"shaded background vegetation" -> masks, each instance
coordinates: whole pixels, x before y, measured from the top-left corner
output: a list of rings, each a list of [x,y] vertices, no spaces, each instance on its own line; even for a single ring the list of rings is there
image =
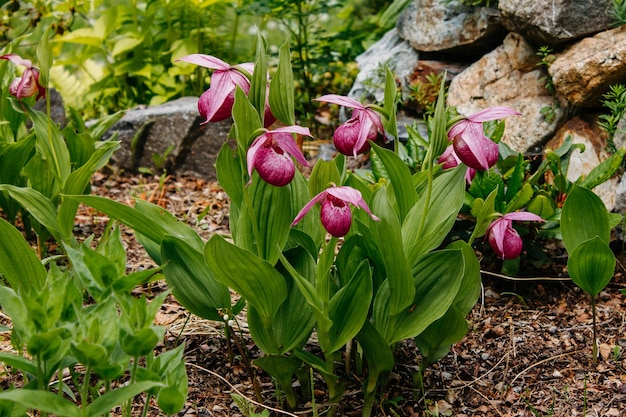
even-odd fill
[[[357,70],[353,60],[394,24],[395,20],[382,15],[392,2],[381,0],[235,0],[129,0],[52,0],[18,1],[2,1],[0,29],[0,44],[6,52],[15,51],[33,60],[37,43],[49,26],[54,59],[51,75],[52,84],[62,94],[66,105],[79,109],[83,116],[92,118],[139,105],[156,105],[186,95],[199,96],[208,86],[210,71],[192,65],[175,63],[177,58],[193,53],[214,55],[232,64],[251,61],[253,57],[257,31],[261,31],[271,46],[270,53],[275,62],[280,44],[289,41],[292,50],[300,117],[312,119],[311,97],[330,91],[343,95],[349,90]]]

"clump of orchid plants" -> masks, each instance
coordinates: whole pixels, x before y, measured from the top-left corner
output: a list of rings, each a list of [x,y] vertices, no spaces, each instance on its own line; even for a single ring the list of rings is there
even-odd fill
[[[441,93],[434,114],[430,119],[426,155],[421,172],[411,173],[401,157],[395,118],[396,86],[392,72],[387,71],[384,103],[379,106],[336,95],[325,95],[316,100],[353,108],[351,118],[335,130],[334,143],[341,153],[330,161],[317,160],[307,178],[295,166],[310,164],[297,145],[297,136],[310,136],[310,130],[295,123],[293,81],[288,45],[281,46],[278,67],[269,79],[263,39],[258,41],[256,63],[244,71],[213,57],[194,55],[180,60],[215,69],[208,92],[201,97],[200,112],[209,121],[228,116],[225,109],[232,109],[234,147],[225,143],[215,163],[219,182],[230,198],[230,236],[213,235],[206,243],[185,225],[169,221],[158,222],[151,217],[163,212],[144,202],[133,209],[91,199],[87,203],[136,229],[152,257],[163,266],[164,274],[181,304],[199,316],[223,322],[227,331],[245,303],[250,334],[264,355],[254,361],[278,382],[289,408],[297,407],[298,399],[292,380],[309,368],[323,376],[328,389],[329,416],[339,411],[345,384],[336,369],[338,363],[350,364],[359,355],[358,362],[367,364],[362,375],[365,417],[371,415],[377,392],[394,366],[394,345],[406,339],[415,338],[426,365],[444,357],[459,334],[449,335],[449,329],[467,326],[464,318],[477,301],[480,289],[480,268],[470,242],[444,243],[464,203],[468,172],[465,157],[473,155],[475,170],[488,169],[494,155],[481,153],[485,139],[481,122],[516,113],[511,110],[497,109],[454,121],[449,119]],[[347,170],[346,159],[368,151],[383,168],[384,176],[374,181]],[[450,141],[457,143],[455,164],[440,168],[438,161]],[[480,225],[471,240],[484,235],[495,212],[485,203]],[[373,142],[380,133],[393,140],[394,152]],[[314,331],[321,355],[316,357],[305,346]],[[277,124],[268,127],[267,105]],[[237,303],[232,303],[229,288],[241,296]],[[447,126],[457,123],[449,137]],[[490,230],[500,239],[497,225]],[[359,350],[348,348],[357,340]],[[214,101],[205,98],[210,94],[219,98]]]

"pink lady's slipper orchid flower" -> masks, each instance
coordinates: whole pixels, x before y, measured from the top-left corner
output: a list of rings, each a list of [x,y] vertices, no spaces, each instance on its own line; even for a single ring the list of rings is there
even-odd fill
[[[507,107],[501,106],[489,108],[469,116],[452,126],[448,133],[448,137],[453,143],[455,152],[461,161],[468,166],[477,170],[487,170],[496,163],[499,155],[498,145],[484,135],[482,123],[488,121],[499,119],[511,115],[519,115],[520,113]]]
[[[443,164],[441,168],[446,169],[454,168],[462,162],[456,154],[454,150],[453,145],[449,145],[439,158],[438,162]],[[476,170],[468,166],[465,175],[465,179],[468,184],[470,184],[476,174]]]
[[[372,219],[379,221],[380,219],[371,213],[360,192],[352,187],[344,186],[333,186],[318,194],[308,203],[302,208],[292,223],[292,227],[296,225],[318,201],[321,205],[321,210],[320,215],[322,224],[327,231],[334,237],[340,237],[344,236],[349,232],[352,221],[352,215],[349,204],[359,207],[366,211]]]
[[[225,120],[231,116],[236,88],[238,86],[247,94],[250,88],[250,80],[240,71],[243,70],[252,75],[254,64],[250,63],[239,64],[238,66],[232,66],[223,61],[218,58],[208,55],[198,54],[192,54],[179,59],[176,61],[182,61],[198,65],[215,70],[212,75],[210,88],[201,95],[198,102],[198,109],[202,117],[206,119],[202,124],[209,122],[217,122]]]
[[[503,259],[512,259],[516,258],[521,254],[522,248],[522,240],[518,233],[512,226],[512,221],[532,221],[543,222],[544,220],[539,216],[529,212],[515,212],[508,213],[491,223],[487,230],[488,241],[491,247],[497,255]]]
[[[291,182],[295,174],[295,166],[291,156],[293,156],[301,165],[308,166],[308,162],[294,140],[292,133],[309,136],[312,136],[308,128],[304,128],[299,126],[290,126],[286,127],[281,127],[264,133],[256,138],[248,150],[247,155],[248,174],[252,179],[252,173],[255,168],[261,178],[268,183],[275,186],[283,186]]]
[[[370,147],[368,140],[375,140],[379,132],[384,134],[384,129],[382,124],[381,117],[377,112],[357,101],[348,97],[331,94],[314,99],[314,101],[321,101],[340,105],[354,109],[350,119],[345,122],[336,129],[333,136],[333,142],[338,151],[347,156],[354,156],[366,152]]]
[[[12,62],[17,65],[26,67],[21,77],[17,77],[10,83],[9,90],[12,95],[19,99],[23,99],[37,94],[36,100],[38,100],[45,97],[46,93],[45,87],[41,86],[39,82],[40,73],[38,69],[34,66],[30,60],[21,58],[19,55],[13,54],[7,54],[0,57],[0,59],[10,60]]]

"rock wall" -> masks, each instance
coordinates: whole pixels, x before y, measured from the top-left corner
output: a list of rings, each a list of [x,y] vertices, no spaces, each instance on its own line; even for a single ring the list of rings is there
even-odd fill
[[[603,131],[580,122],[580,118],[593,121],[604,111],[600,102],[612,84],[626,84],[626,27],[614,28],[611,0],[500,0],[497,8],[459,6],[459,2],[445,2],[434,0],[414,0],[399,18],[397,28],[388,33],[384,40],[369,49],[367,67],[362,69],[352,91],[358,91],[359,98],[368,97],[374,100],[381,93],[367,88],[367,69],[387,64],[393,69],[396,63],[380,51],[392,42],[397,49],[413,48],[415,59],[407,63],[405,54],[401,61],[405,73],[413,74],[426,62],[440,61],[439,68],[462,67],[452,73],[447,102],[462,114],[470,114],[488,107],[505,105],[522,112],[522,117],[508,118],[503,140],[515,150],[528,153],[542,152],[546,146],[553,146],[570,133],[576,142],[586,144],[586,151],[576,157],[568,172],[568,177],[573,180],[587,173],[608,155],[605,151],[607,136]],[[625,201],[619,190],[626,190],[626,183],[618,187],[619,178],[611,180],[599,193],[608,208],[612,209],[618,201]],[[409,77],[397,74],[404,93],[408,94]],[[618,147],[624,145],[624,133],[614,138]],[[551,51],[542,61],[539,51],[543,46]]]

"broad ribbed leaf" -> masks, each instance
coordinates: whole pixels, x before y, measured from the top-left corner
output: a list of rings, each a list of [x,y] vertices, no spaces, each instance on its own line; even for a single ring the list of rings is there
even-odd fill
[[[270,84],[269,99],[270,108],[274,116],[286,125],[290,126],[295,124],[294,85],[293,71],[291,65],[291,55],[288,43],[286,43],[281,46],[279,53],[279,62],[277,70],[273,76]]]
[[[395,363],[393,352],[383,337],[379,332],[369,321],[365,321],[362,328],[356,337],[362,349],[367,361],[368,376],[366,384],[364,384],[366,395],[371,395],[375,392],[380,376],[392,370]]]
[[[395,76],[387,66],[385,70],[384,108],[386,116],[382,118],[383,122],[383,126],[386,134],[391,135],[394,142],[394,146],[397,147],[401,145],[398,138],[396,114],[397,110],[397,103],[396,98],[398,90]]]
[[[582,187],[575,185],[570,193],[567,197],[561,213],[561,229],[563,242],[569,254],[574,251],[577,246],[583,242],[597,236],[608,246],[610,235],[610,229],[607,209],[602,201],[595,193]]]
[[[17,201],[42,225],[47,229],[50,234],[59,242],[69,239],[69,234],[65,234],[60,228],[56,217],[57,213],[57,209],[49,199],[39,192],[34,189],[25,187],[18,187],[8,184],[0,184],[0,191],[7,191],[13,199]]]
[[[373,324],[385,338],[389,345],[405,339],[417,336],[433,322],[444,315],[453,301],[459,289],[463,275],[464,267],[463,255],[457,250],[443,250],[423,255],[413,267],[413,273],[414,297],[409,306],[398,314],[393,314],[389,307],[390,301],[390,295],[388,281],[383,284],[379,290],[374,301],[373,316]]]
[[[433,364],[449,353],[452,344],[461,340],[467,334],[468,328],[468,324],[463,314],[455,307],[451,306],[443,316],[429,325],[423,332],[416,336],[415,341],[427,364]]]
[[[79,407],[72,402],[56,394],[49,391],[20,389],[14,389],[0,392],[0,400],[8,400],[19,404],[30,409],[34,409],[42,412],[53,413],[51,414],[67,417],[81,417],[81,413]]]
[[[94,152],[85,164],[78,169],[74,171],[68,176],[63,193],[72,195],[83,193],[90,182],[91,178],[95,172],[104,166],[109,160],[111,156],[120,146],[118,141],[108,141],[102,143]],[[60,207],[57,217],[59,227],[62,231],[63,235],[68,236],[71,234],[79,202],[74,200],[64,199]]]
[[[243,173],[245,169],[242,165],[241,159],[236,151],[231,148],[229,143],[224,143],[217,158],[215,166],[217,174],[217,178],[219,183],[228,195],[230,197],[231,203],[240,208],[243,201],[243,185],[245,182]]]
[[[69,195],[64,197],[76,200],[104,213],[131,228],[136,232],[159,244],[166,233],[165,229],[158,223],[157,219],[152,218],[136,209],[121,203],[105,198],[97,196],[79,195]]]
[[[287,296],[287,286],[283,276],[267,262],[259,258],[252,253],[227,242],[222,236],[214,235],[206,244],[204,253],[208,264],[218,280],[236,291],[257,309],[263,320],[268,322],[276,312]]]
[[[283,354],[301,348],[308,339],[315,323],[312,310],[289,272],[283,271],[288,288],[287,297],[268,325],[263,323],[254,306],[249,306],[248,313],[248,322],[251,334],[255,342],[264,353]],[[292,266],[297,270],[299,275],[312,279],[315,273],[315,263],[313,259],[303,248],[300,247],[289,251],[284,255],[289,257]]]
[[[353,276],[349,281],[346,286],[342,287],[331,299],[329,305],[329,316],[333,323],[329,335],[330,346],[325,354],[339,350],[343,346],[360,331],[367,317],[372,296],[372,284],[370,267],[367,261],[363,261]]]
[[[398,217],[392,208],[386,196],[385,189],[381,188],[375,192],[371,201],[371,210],[382,220],[378,222],[372,221],[370,226],[386,270],[389,296],[388,303],[389,314],[396,315],[410,305],[414,298],[415,288],[413,279],[402,242],[402,234]]]
[[[43,156],[51,165],[54,174],[58,179],[61,185],[63,185],[70,173],[71,168],[69,152],[59,129],[55,123],[45,114],[36,110],[26,107],[26,112],[33,122],[33,126],[37,137],[37,147]]]
[[[164,264],[163,270],[165,278],[174,295],[184,308],[198,316],[209,320],[222,321],[221,309],[227,310],[232,306],[228,287],[217,280],[213,272],[206,263],[203,252],[198,251],[185,241],[177,237],[166,235],[161,242],[161,258]]]
[[[16,184],[15,183],[22,169],[34,153],[36,139],[35,135],[31,134],[16,142],[0,142],[0,183]]]
[[[291,197],[290,186],[276,187],[263,181],[255,172],[252,182],[247,189],[249,199],[243,205],[239,214],[236,231],[233,236],[237,245],[256,254],[261,258],[266,260],[273,265],[277,262],[280,253],[288,238],[292,220]]]
[[[253,136],[256,131],[262,127],[261,121],[257,112],[250,102],[248,98],[240,87],[236,87],[235,100],[233,107],[232,114],[236,135],[237,144],[241,152],[245,153],[254,138]]]
[[[400,221],[402,223],[409,212],[414,206],[418,199],[418,195],[414,188],[410,171],[408,167],[397,155],[390,151],[372,143],[372,147],[385,168],[386,175],[391,182],[391,186],[395,195],[399,211]]]
[[[17,290],[23,285],[29,288],[41,289],[46,279],[47,273],[45,268],[41,263],[36,254],[24,239],[21,233],[13,226],[5,220],[0,217],[0,273],[13,289]]]
[[[425,208],[426,197],[424,193],[408,214],[402,226],[402,239],[405,250],[409,257],[409,261],[415,259],[420,255],[428,252],[438,247],[451,229],[463,204],[465,195],[465,166],[460,165],[456,168],[443,173],[433,180],[432,193],[429,206]],[[421,236],[416,236],[423,218],[425,216]]]
[[[29,373],[32,375],[36,375],[37,371],[37,367],[35,363],[19,355],[6,352],[0,352],[0,362],[10,366],[17,370],[18,369],[25,373]]]
[[[109,412],[115,407],[133,398],[137,395],[147,391],[155,387],[164,387],[165,385],[159,382],[153,381],[142,381],[144,382],[139,382],[109,391],[97,398],[88,406],[87,406],[85,415],[88,417],[99,417]]]
[[[260,32],[258,33],[257,40],[256,57],[254,69],[252,76],[250,90],[248,94],[252,106],[256,108],[262,122],[264,117],[267,91],[267,85],[268,81],[267,74],[266,44]]]
[[[612,278],[615,269],[616,261],[614,254],[604,241],[600,237],[596,236],[580,244],[569,254],[568,263],[568,271],[573,282],[593,297],[597,296],[606,286]]]
[[[341,185],[341,179],[339,170],[334,160],[328,161],[318,160],[315,164],[311,173],[308,184],[310,196],[312,197],[325,190],[333,184],[337,185]]]

